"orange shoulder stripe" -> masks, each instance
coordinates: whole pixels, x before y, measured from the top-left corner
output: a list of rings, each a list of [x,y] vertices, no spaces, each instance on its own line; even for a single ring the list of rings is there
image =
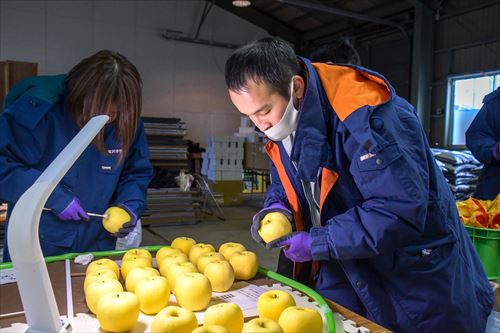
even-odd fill
[[[273,162],[278,172],[279,177],[284,189],[288,199],[289,204],[293,214],[297,231],[304,231],[304,225],[302,215],[300,209],[300,205],[299,200],[295,191],[290,181],[282,163],[280,154],[279,147],[270,140],[266,145],[266,150],[268,154]]]
[[[318,73],[321,82],[327,96],[335,112],[342,121],[359,108],[366,105],[375,106],[384,102],[390,98],[390,91],[385,82],[380,78],[347,66],[332,65],[321,63],[313,63],[313,66]]]

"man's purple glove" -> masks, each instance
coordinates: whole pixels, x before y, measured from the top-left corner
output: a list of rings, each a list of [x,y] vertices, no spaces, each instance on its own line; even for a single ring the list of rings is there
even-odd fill
[[[262,219],[269,213],[278,212],[283,214],[291,221],[293,220],[293,216],[290,210],[285,206],[281,203],[277,202],[272,204],[268,207],[264,208],[257,213],[253,216],[253,220],[250,231],[253,239],[257,242],[265,246],[266,244],[261,237],[258,232],[260,228]]]
[[[135,213],[131,210],[124,204],[118,204],[117,206],[125,210],[130,216],[130,221],[123,224],[121,228],[117,232],[112,235],[116,237],[121,238],[127,236],[130,232],[134,230],[134,229],[137,224],[138,219]]]
[[[78,198],[74,197],[68,205],[62,212],[57,215],[59,219],[63,220],[64,221],[73,220],[77,221],[82,219],[87,220],[89,220],[89,217],[82,207],[80,202]]]
[[[308,232],[302,231],[298,232],[295,232],[289,235],[285,236],[273,241],[268,244],[269,247],[283,247],[284,255],[289,259],[294,262],[306,262],[312,260],[311,244],[312,240]]]

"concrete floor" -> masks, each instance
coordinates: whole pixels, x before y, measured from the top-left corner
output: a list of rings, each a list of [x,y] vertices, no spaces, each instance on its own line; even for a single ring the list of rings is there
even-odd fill
[[[268,250],[253,240],[250,233],[250,228],[252,217],[259,209],[249,206],[222,207],[227,221],[222,221],[212,216],[208,216],[205,220],[196,224],[188,225],[168,225],[158,226],[152,225],[143,229],[142,245],[157,245],[168,244],[175,238],[181,236],[193,237],[198,242],[209,243],[217,247],[226,242],[238,242],[243,244],[248,250],[256,253],[260,261],[261,266],[272,270],[276,270],[279,253],[278,249]]]

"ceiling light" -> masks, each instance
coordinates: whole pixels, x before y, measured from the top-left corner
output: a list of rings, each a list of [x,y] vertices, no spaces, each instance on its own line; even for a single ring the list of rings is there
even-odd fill
[[[233,0],[232,3],[233,6],[238,7],[249,7],[251,5],[251,1],[249,0]]]

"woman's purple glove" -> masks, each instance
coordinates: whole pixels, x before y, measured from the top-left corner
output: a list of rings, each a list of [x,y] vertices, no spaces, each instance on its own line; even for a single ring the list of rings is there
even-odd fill
[[[253,220],[250,231],[253,239],[257,242],[265,246],[266,244],[261,237],[258,232],[260,228],[262,220],[268,213],[277,212],[284,214],[291,222],[293,220],[293,216],[290,210],[284,205],[281,203],[277,202],[272,204],[268,207],[264,208],[257,213],[253,216]]]
[[[118,204],[117,206],[125,210],[130,216],[130,221],[123,224],[121,228],[117,232],[112,235],[116,237],[121,238],[127,236],[130,232],[134,230],[134,229],[137,224],[138,219],[135,213],[124,204]]]
[[[312,260],[311,244],[312,240],[308,232],[301,231],[299,232],[295,232],[289,235],[280,238],[276,240],[269,243],[268,246],[273,247],[283,247],[284,255],[289,259],[294,262],[306,262]]]
[[[89,217],[82,207],[80,202],[78,198],[74,197],[68,205],[62,212],[57,215],[59,219],[63,220],[64,221],[73,220],[77,221],[82,219],[87,220],[89,220]]]

